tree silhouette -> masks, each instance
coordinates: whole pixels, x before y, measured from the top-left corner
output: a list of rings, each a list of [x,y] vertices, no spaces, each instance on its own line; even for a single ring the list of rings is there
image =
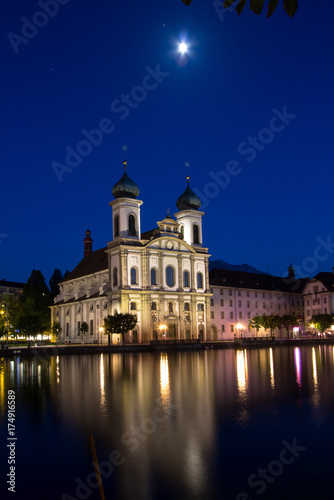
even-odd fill
[[[298,0],[283,0],[283,7],[288,16],[293,17],[297,11],[298,5]],[[250,0],[250,8],[255,14],[260,15],[262,11],[264,6],[265,0]],[[268,18],[272,15],[276,8],[280,0],[269,0],[268,6],[267,17]],[[239,16],[246,5],[247,0],[239,0],[236,6],[236,10]],[[225,0],[223,7],[226,9],[235,3],[238,0]],[[182,0],[184,4],[188,6],[191,4],[192,0]]]

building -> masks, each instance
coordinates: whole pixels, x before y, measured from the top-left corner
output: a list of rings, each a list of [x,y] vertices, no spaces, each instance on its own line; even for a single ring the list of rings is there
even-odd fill
[[[334,314],[334,267],[332,272],[321,272],[312,278],[306,286],[304,291],[305,315],[305,320],[307,324],[309,324],[313,315],[326,314]]]
[[[20,295],[22,292],[23,288],[25,285],[25,283],[7,281],[3,279],[1,280],[0,281],[0,300],[2,300],[4,295],[9,295],[17,300]]]
[[[179,211],[174,214],[174,218],[168,214],[158,222],[156,228],[142,233],[140,210],[143,201],[138,199],[139,189],[126,172],[127,164],[124,160],[124,174],[111,190],[115,199],[109,203],[112,209],[113,227],[112,239],[104,248],[93,251],[91,233],[87,229],[84,241],[84,257],[69,276],[60,283],[60,292],[51,308],[52,322],[59,321],[62,329],[61,337],[62,341],[81,342],[82,334],[80,330],[82,322],[86,322],[89,328],[87,340],[107,343],[107,337],[102,334],[103,319],[109,314],[120,313],[129,313],[137,315],[137,325],[126,337],[126,342],[148,342],[153,339],[164,337],[175,339],[192,338],[205,340],[210,337],[210,293],[208,264],[209,254],[202,241],[202,218],[204,213],[199,210],[201,201],[190,188],[188,175],[186,189],[176,202]],[[113,343],[119,342],[119,335],[113,335]]]
[[[250,321],[254,316],[271,315],[292,315],[301,320],[302,327],[304,315],[304,307],[303,290],[309,278],[295,280],[294,268],[290,265],[288,278],[276,277],[270,275],[218,269],[210,270],[209,280],[212,294],[210,311],[211,327],[211,340],[231,340],[235,335],[254,336],[264,336],[270,333],[261,328],[258,332],[250,326]],[[281,336],[287,335],[286,331],[277,330],[272,333]]]

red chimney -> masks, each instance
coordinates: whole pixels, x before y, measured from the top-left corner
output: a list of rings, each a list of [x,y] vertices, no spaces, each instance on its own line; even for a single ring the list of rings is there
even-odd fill
[[[90,254],[92,253],[92,245],[93,241],[91,237],[90,236],[91,233],[88,227],[86,231],[86,236],[83,241],[84,243],[84,258]]]

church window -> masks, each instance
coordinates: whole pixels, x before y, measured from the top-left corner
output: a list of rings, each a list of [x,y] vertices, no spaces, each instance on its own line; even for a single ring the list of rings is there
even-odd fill
[[[135,302],[131,302],[130,309],[133,310],[137,310],[137,303]]]
[[[157,285],[157,270],[154,268],[152,268],[151,271],[151,285]]]
[[[197,272],[197,286],[199,289],[203,288],[203,274],[199,272],[198,274]]]
[[[197,306],[197,311],[204,311],[204,304],[200,303],[198,303]]]
[[[186,311],[190,311],[190,304],[186,302],[184,305],[184,310]]]
[[[166,280],[167,286],[172,287],[175,285],[174,272],[174,268],[171,266],[167,266],[166,271]]]
[[[130,272],[131,284],[133,285],[138,284],[137,272],[137,268],[136,267],[132,267]]]
[[[114,287],[118,286],[118,271],[117,267],[114,267],[113,270],[113,285]]]
[[[128,235],[131,236],[135,236],[136,234],[135,223],[135,219],[134,215],[130,214],[128,218]]]
[[[80,336],[80,328],[81,324],[79,320],[77,323],[77,335]]]
[[[90,320],[89,327],[89,331],[90,335],[93,335],[94,325],[94,324],[93,320]]]
[[[193,242],[194,244],[198,244],[199,242],[199,228],[197,224],[194,224],[193,227]]]
[[[119,215],[115,215],[114,220],[114,237],[118,237],[119,235]]]
[[[157,310],[157,306],[156,302],[152,302],[151,306],[151,310]]]
[[[184,271],[183,276],[184,283],[184,287],[189,287],[189,271]]]
[[[168,305],[169,309],[169,314],[173,314],[173,303],[171,302],[170,301]]]
[[[184,227],[182,224],[180,227],[180,231],[183,238],[184,238]]]

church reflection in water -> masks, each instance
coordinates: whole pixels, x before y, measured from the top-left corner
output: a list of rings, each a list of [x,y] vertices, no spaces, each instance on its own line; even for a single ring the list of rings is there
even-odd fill
[[[94,435],[99,461],[107,460],[112,451],[119,450],[125,462],[114,469],[112,480],[104,479],[106,491],[121,494],[122,498],[154,498],[157,486],[167,480],[169,491],[184,491],[188,497],[205,498],[217,479],[213,481],[215,457],[229,453],[230,433],[231,426],[239,428],[241,433],[251,425],[255,412],[261,410],[274,414],[281,403],[292,405],[302,397],[310,402],[313,418],[320,422],[324,414],[322,410],[331,404],[334,367],[334,348],[330,346],[317,346],[306,348],[288,348],[208,350],[198,352],[142,353],[123,353],[106,355],[57,357],[46,360],[28,360],[2,361],[0,372],[0,410],[3,415],[7,380],[11,385],[50,391],[51,406],[56,413],[59,427],[70,429],[85,440],[90,433]],[[38,411],[47,412],[44,402],[38,401]]]

